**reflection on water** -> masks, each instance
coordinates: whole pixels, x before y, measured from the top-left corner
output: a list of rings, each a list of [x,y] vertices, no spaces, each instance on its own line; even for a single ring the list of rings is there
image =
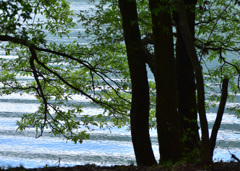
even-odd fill
[[[113,128],[110,133],[108,129],[101,130],[97,128],[91,134],[91,139],[83,142],[82,144],[75,144],[71,142],[67,142],[60,137],[55,137],[47,133],[42,137],[38,139],[34,139],[35,133],[35,129],[28,129],[23,132],[16,132],[16,121],[20,119],[24,112],[28,112],[36,110],[38,105],[33,96],[26,96],[22,99],[17,93],[16,95],[5,96],[0,99],[0,166],[8,166],[6,165],[18,166],[22,164],[26,167],[42,167],[45,165],[54,165],[59,159],[62,166],[92,163],[99,165],[113,165],[130,164],[135,161],[133,149],[131,141],[130,133],[124,128],[119,129]],[[214,160],[230,160],[231,156],[229,151],[239,157],[240,152],[239,145],[240,132],[239,125],[240,120],[236,118],[233,114],[225,113],[220,131],[219,132],[217,146],[214,155]],[[158,150],[157,135],[155,130],[151,131],[153,147],[156,157],[159,158]],[[84,109],[84,114],[95,114],[100,109],[88,107]],[[208,119],[211,128],[216,115],[216,113],[208,113]],[[78,101],[81,100],[78,96]],[[4,101],[9,100],[8,103]],[[11,98],[13,101],[11,104]]]

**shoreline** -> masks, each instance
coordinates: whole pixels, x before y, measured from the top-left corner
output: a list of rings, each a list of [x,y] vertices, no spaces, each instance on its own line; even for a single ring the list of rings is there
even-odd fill
[[[82,165],[78,165],[71,167],[53,167],[33,168],[25,168],[22,166],[14,168],[8,167],[10,168],[4,169],[0,168],[0,171],[52,171],[197,171],[195,170],[202,171],[240,171],[240,163],[236,162],[216,162],[209,165],[203,165],[198,163],[196,164],[177,164],[172,166],[168,166],[158,165],[150,167],[145,167],[129,165],[129,166],[125,165],[107,166],[99,166],[92,164]]]

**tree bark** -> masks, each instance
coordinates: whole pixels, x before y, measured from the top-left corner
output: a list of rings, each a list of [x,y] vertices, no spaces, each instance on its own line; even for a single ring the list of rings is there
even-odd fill
[[[119,0],[120,9],[122,17],[122,21],[126,46],[127,50],[128,61],[130,72],[132,87],[132,104],[130,114],[131,124],[131,128],[132,140],[136,158],[137,165],[142,165],[149,166],[157,164],[152,150],[149,132],[149,88],[146,67],[146,55],[142,46],[141,41],[140,32],[138,22],[137,10],[136,5],[136,1],[132,0]]]
[[[158,137],[160,153],[160,163],[169,162],[169,161],[174,163],[180,160],[182,155],[182,143],[181,141],[182,135],[179,117],[177,111],[176,79],[174,59],[174,51],[173,38],[171,18],[170,7],[169,1],[163,0],[150,0],[149,3],[150,8],[152,17],[153,33],[155,56],[155,69],[154,74],[156,82],[156,90],[157,94],[156,103],[156,111],[157,125]]]
[[[196,88],[194,70],[192,63],[182,36],[181,31],[179,27],[179,20],[176,13],[174,15],[174,19],[177,26],[177,31],[176,54],[176,72],[177,80],[178,102],[178,111],[180,115],[181,119],[181,123],[183,124],[184,140],[185,155],[194,151],[199,151],[200,147],[200,140],[198,130],[199,129],[197,121],[197,116],[196,93]],[[194,40],[195,34],[195,6],[198,0],[184,0],[185,7],[187,15],[191,35]],[[200,157],[195,154],[196,158]],[[193,160],[195,159],[190,159]]]
[[[192,63],[194,68],[197,86],[197,91],[198,109],[199,115],[202,134],[201,151],[201,162],[204,163],[212,163],[212,159],[210,149],[210,144],[208,128],[208,124],[206,116],[205,105],[205,99],[204,82],[203,78],[202,69],[200,62],[198,59],[197,55],[195,50],[194,43],[190,30],[186,12],[184,8],[184,5],[183,0],[176,0],[176,2],[179,18],[179,26],[188,52]]]

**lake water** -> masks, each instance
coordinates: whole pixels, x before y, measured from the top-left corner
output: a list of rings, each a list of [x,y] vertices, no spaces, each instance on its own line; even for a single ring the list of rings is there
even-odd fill
[[[37,110],[38,104],[34,96],[25,94],[21,96],[18,94],[12,94],[12,95],[0,97],[0,167],[4,167],[11,166],[15,167],[21,164],[28,168],[58,165],[58,161],[60,160],[60,166],[68,166],[85,164],[108,165],[128,165],[135,162],[134,154],[131,139],[130,132],[126,131],[126,128],[117,129],[113,128],[110,133],[108,129],[102,130],[96,128],[91,134],[90,140],[85,141],[81,144],[75,144],[71,142],[67,142],[60,137],[53,137],[48,135],[35,139],[35,129],[28,129],[23,132],[16,132],[16,121],[19,120],[24,113],[30,113]],[[216,161],[221,160],[227,161],[231,159],[229,151],[239,157],[240,157],[240,141],[240,127],[239,129],[240,119],[237,119],[233,113],[225,113],[223,119],[222,125],[218,137],[217,146],[214,154],[214,158]],[[83,114],[93,115],[99,112],[100,109],[87,105],[91,102],[77,95],[74,99],[79,103],[83,103],[87,106],[83,109]],[[71,8],[77,11],[91,7],[86,0],[72,0]],[[153,149],[157,159],[159,159],[157,137],[156,131],[152,129],[151,133]],[[210,109],[207,116],[211,127],[216,115],[216,109]],[[77,32],[82,28],[77,28],[73,30],[72,39],[76,39]],[[4,51],[0,50],[0,57],[6,57]],[[239,94],[235,103],[239,103],[240,96]],[[228,107],[234,104],[232,103],[227,103]],[[17,56],[11,56],[7,58],[13,58]],[[51,40],[52,36],[47,38]],[[24,80],[26,78],[19,78]]]

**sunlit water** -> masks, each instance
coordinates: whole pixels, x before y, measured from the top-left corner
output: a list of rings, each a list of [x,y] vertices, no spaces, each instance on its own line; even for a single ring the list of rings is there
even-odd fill
[[[75,144],[71,142],[68,142],[60,137],[54,137],[47,134],[37,139],[35,137],[35,129],[28,129],[23,132],[16,132],[16,121],[19,120],[24,113],[30,113],[37,110],[38,104],[34,96],[25,94],[21,96],[18,94],[12,94],[12,95],[0,97],[0,167],[6,167],[10,166],[15,167],[21,164],[28,168],[58,165],[60,160],[60,166],[69,166],[85,164],[108,165],[127,165],[135,163],[134,153],[131,141],[130,133],[124,128],[119,129],[113,128],[111,132],[107,129],[101,130],[97,128],[92,132],[90,140],[85,141],[81,144]],[[240,157],[239,141],[240,137],[240,119],[237,119],[233,113],[225,113],[223,119],[222,125],[218,137],[217,146],[213,157],[215,161],[222,160],[229,161],[231,158],[230,152]],[[79,103],[83,103],[88,107],[84,107],[83,114],[93,115],[100,112],[101,109],[90,107],[89,102],[84,98],[80,96],[73,97]],[[90,7],[86,0],[83,1],[79,0],[72,1],[72,8],[76,11]],[[154,152],[157,159],[159,159],[157,135],[155,130],[151,130],[152,143]],[[216,110],[210,110],[207,117],[211,127],[214,121],[216,114]],[[82,29],[77,27],[72,36],[73,38],[77,38],[77,32]],[[6,58],[4,52],[0,50],[0,57]],[[7,58],[16,58],[16,56],[8,56]],[[232,103],[228,103],[227,105],[232,105]],[[65,41],[63,40],[59,39],[59,41]]]

